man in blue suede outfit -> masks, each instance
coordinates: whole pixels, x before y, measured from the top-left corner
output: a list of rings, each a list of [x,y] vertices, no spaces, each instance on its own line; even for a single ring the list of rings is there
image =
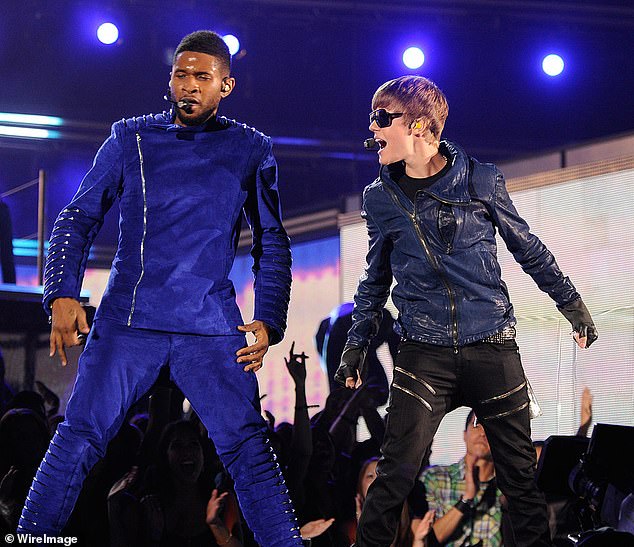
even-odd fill
[[[336,378],[353,390],[358,385],[369,340],[376,334],[383,309],[395,278],[392,299],[399,311],[397,324],[401,337],[390,395],[387,424],[375,481],[370,487],[359,524],[357,542],[359,547],[388,547],[393,541],[403,501],[411,490],[425,454],[444,415],[461,404],[472,407],[489,440],[499,488],[506,495],[514,536],[508,540],[518,547],[550,545],[544,498],[534,485],[535,455],[530,436],[528,388],[515,339],[515,316],[497,259],[496,232],[500,235],[517,262],[552,299],[572,325],[578,345],[586,348],[598,337],[592,319],[571,281],[562,274],[553,256],[517,213],[506,189],[503,175],[492,164],[483,164],[468,156],[459,145],[440,139],[448,112],[447,99],[434,83],[419,76],[406,76],[384,83],[374,94],[369,128],[379,146],[380,177],[363,191],[363,212],[369,232],[367,267],[356,292],[353,320]],[[476,502],[467,494],[433,526],[437,537],[444,542],[449,529],[472,517]]]
[[[128,408],[151,387],[162,366],[169,364],[172,377],[188,398],[212,437],[221,459],[232,476],[243,513],[259,544],[266,546],[300,546],[301,540],[288,494],[260,414],[258,387],[255,375],[270,344],[278,343],[284,335],[291,282],[290,243],[281,222],[277,184],[277,169],[269,138],[244,124],[216,116],[220,100],[231,93],[236,82],[230,75],[231,56],[221,37],[211,31],[199,31],[186,36],[175,51],[169,87],[172,112],[117,121],[70,204],[59,214],[52,232],[45,274],[44,306],[52,316],[51,356],[58,352],[63,365],[67,363],[64,348],[78,344],[81,332],[89,335],[79,362],[77,379],[65,414],[34,480],[20,520],[19,530],[36,534],[59,535],[73,508],[83,481],[121,425]],[[83,310],[77,300],[91,244],[106,214],[117,197],[120,204],[120,238],[107,287],[90,333]],[[244,325],[229,275],[236,252],[243,211],[252,229],[255,284],[254,321]],[[230,542],[229,532],[220,528],[213,532],[219,545]],[[255,343],[245,346],[246,331],[255,335]]]

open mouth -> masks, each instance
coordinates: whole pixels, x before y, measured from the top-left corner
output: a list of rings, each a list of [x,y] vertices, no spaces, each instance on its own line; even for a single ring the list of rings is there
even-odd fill
[[[387,146],[387,142],[386,141],[381,139],[375,138],[375,142],[378,144],[380,149],[382,149],[386,147]]]
[[[182,470],[188,473],[189,473],[193,472],[196,466],[196,462],[192,460],[185,460],[180,462],[180,466]]]

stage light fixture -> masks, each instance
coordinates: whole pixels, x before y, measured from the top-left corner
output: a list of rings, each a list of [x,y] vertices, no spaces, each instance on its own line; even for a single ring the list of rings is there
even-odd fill
[[[563,72],[564,68],[564,61],[562,57],[556,54],[550,54],[545,56],[542,62],[542,68],[544,72],[548,75],[552,77],[557,76]]]
[[[118,28],[112,22],[107,22],[100,25],[97,30],[97,36],[100,42],[104,44],[108,45],[112,44],[116,42],[119,36],[119,32]]]
[[[408,48],[404,51],[402,59],[405,66],[411,69],[418,69],[423,65],[425,60],[425,56],[423,52],[420,48],[414,46]]]
[[[13,113],[0,112],[0,122],[5,123],[31,125],[58,126],[64,125],[63,119],[59,117],[42,115],[38,115]]]
[[[47,139],[53,139],[60,138],[60,133],[57,131],[35,128],[31,128],[12,126],[4,126],[0,125],[0,137],[13,137],[24,138]]]
[[[224,41],[228,47],[231,55],[234,55],[239,52],[240,48],[240,43],[237,37],[231,34],[227,34],[222,37]]]

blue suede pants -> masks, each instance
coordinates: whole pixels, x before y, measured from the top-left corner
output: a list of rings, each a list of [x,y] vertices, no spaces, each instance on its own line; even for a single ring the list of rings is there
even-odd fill
[[[258,385],[255,374],[242,371],[244,366],[236,362],[235,352],[246,344],[244,336],[201,336],[136,329],[102,320],[94,324],[79,362],[77,378],[65,415],[34,478],[19,524],[19,531],[58,536],[72,511],[86,476],[98,459],[104,455],[108,443],[118,431],[130,406],[152,386],[162,366],[169,363],[172,378],[188,399],[206,427],[226,468],[234,480],[237,496],[245,518],[259,544],[263,546],[289,547],[302,545],[293,509],[278,463],[267,438],[266,427],[260,413]]]

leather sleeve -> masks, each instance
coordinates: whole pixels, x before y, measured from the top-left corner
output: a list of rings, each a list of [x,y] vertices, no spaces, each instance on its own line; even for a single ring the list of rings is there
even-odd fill
[[[390,292],[393,277],[391,267],[390,257],[392,250],[392,241],[384,236],[368,210],[367,201],[365,194],[362,215],[366,221],[369,239],[369,248],[366,258],[366,268],[360,279],[354,299],[355,304],[352,315],[352,326],[348,333],[347,344],[357,346],[366,346],[369,342],[378,332],[384,307]]]
[[[78,298],[91,245],[102,224],[105,215],[112,205],[118,194],[123,179],[123,147],[120,121],[112,125],[111,134],[97,152],[92,166],[83,179],[73,199],[59,214],[52,229],[45,266],[43,304],[46,312],[50,315],[50,305],[54,299],[62,297]]]
[[[496,178],[491,210],[493,221],[497,228],[508,249],[525,272],[530,275],[541,290],[546,293],[561,307],[581,297],[568,277],[564,276],[556,262],[555,258],[538,237],[530,232],[529,226],[517,211],[507,191],[503,175],[496,169]]]
[[[254,262],[253,266],[255,299],[254,319],[262,321],[272,328],[271,345],[279,342],[283,339],[286,326],[291,284],[291,260],[290,241],[282,224],[278,186],[277,164],[272,152],[270,138],[264,140],[263,153],[257,169],[254,185],[249,188],[249,195],[245,204],[244,211],[251,228],[253,239],[251,252]]]

